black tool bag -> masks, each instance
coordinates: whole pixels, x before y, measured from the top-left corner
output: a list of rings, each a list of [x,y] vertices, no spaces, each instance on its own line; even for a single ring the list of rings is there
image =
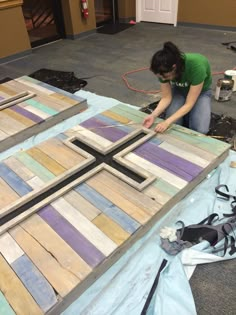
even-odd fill
[[[52,70],[48,69],[41,69],[29,75],[31,77],[40,81],[44,82],[48,84],[64,90],[71,93],[74,93],[87,85],[87,81],[75,77],[74,72],[69,72]]]

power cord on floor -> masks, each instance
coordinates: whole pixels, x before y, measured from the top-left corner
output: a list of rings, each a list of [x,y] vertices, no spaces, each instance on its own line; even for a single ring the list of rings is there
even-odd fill
[[[155,94],[160,93],[160,90],[153,90],[155,91],[149,90],[151,91],[137,89],[133,87],[129,84],[127,76],[130,74],[147,70],[151,70],[150,69],[149,67],[143,67],[145,68],[136,69],[138,70],[133,70],[126,72],[122,75],[122,79],[123,79],[125,83],[128,88],[129,89],[136,92],[147,94]],[[218,72],[213,72],[212,75],[219,75],[224,74],[225,71],[222,71]],[[231,70],[236,70],[236,67],[235,67]]]

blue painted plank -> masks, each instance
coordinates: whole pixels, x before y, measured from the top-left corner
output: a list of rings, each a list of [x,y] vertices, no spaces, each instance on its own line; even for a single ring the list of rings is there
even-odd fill
[[[0,176],[12,189],[16,191],[18,195],[23,196],[32,191],[33,189],[21,178],[6,165],[4,163],[0,163]]]
[[[3,315],[16,315],[15,313],[5,298],[1,291],[0,292],[0,314]]]
[[[110,218],[117,223],[126,231],[131,234],[135,232],[140,226],[140,224],[128,215],[122,210],[111,202],[85,183],[83,183],[73,189],[79,193],[98,209],[105,214]]]
[[[11,265],[13,269],[32,296],[41,309],[45,312],[49,310],[53,306],[57,303],[57,298],[53,289],[46,279],[27,256],[23,255],[14,261]]]

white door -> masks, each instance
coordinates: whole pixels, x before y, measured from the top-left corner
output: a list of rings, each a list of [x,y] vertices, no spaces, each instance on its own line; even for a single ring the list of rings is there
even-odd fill
[[[173,24],[176,26],[177,22],[178,0],[136,0],[136,21],[139,22],[141,21],[152,22],[160,23]]]

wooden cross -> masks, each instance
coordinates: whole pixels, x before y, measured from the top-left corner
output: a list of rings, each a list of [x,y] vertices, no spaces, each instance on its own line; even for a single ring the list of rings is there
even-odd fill
[[[48,186],[29,197],[27,195],[23,202],[6,212],[0,219],[0,226],[14,219],[15,220],[18,215],[28,211],[29,208],[34,208],[38,204],[43,203],[50,196],[65,187],[70,187],[70,183],[76,180],[83,181],[83,176],[87,177],[92,176],[103,169],[105,169],[122,180],[138,190],[141,191],[157,178],[144,169],[140,168],[122,157],[129,153],[155,135],[157,133],[145,128],[141,128],[132,132],[126,136],[112,144],[105,149],[94,143],[91,144],[82,133],[77,133],[73,136],[63,141],[65,144],[85,157],[85,161],[81,163],[79,167],[64,175],[64,178],[58,178]]]

